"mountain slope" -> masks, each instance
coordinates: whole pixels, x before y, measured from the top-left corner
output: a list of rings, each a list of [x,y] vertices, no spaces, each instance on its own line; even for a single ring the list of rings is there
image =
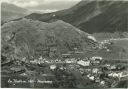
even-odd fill
[[[77,51],[84,51],[93,49],[94,46],[98,43],[89,37],[92,36],[76,28],[71,25],[60,20],[52,23],[47,23],[38,21],[34,21],[25,19],[23,19],[18,21],[13,21],[6,23],[2,26],[2,53],[5,54],[10,55],[10,53],[15,55],[19,55],[21,57],[26,56],[34,56],[34,54],[37,58],[40,54],[41,55],[48,57],[51,57],[51,55],[56,56],[58,56],[63,53],[67,53],[70,51],[74,51],[74,49],[77,49]],[[8,51],[11,50],[13,51]]]
[[[28,10],[17,6],[15,5],[3,2],[1,4],[1,18],[3,22],[6,21],[18,18],[22,17],[28,14]]]
[[[74,7],[60,11],[54,12],[53,13],[41,14],[34,13],[27,16],[25,17],[27,18],[35,20],[38,20],[46,22],[52,22],[58,20],[62,20],[75,26],[86,32],[90,33],[101,32],[107,32],[124,31],[128,31],[128,26],[127,28],[128,22],[127,24],[128,16],[128,1],[86,1],[84,0],[82,1],[74,6]]]

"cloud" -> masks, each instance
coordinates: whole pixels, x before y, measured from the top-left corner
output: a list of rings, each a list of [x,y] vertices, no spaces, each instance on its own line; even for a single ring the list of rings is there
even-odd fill
[[[53,9],[60,10],[69,8],[74,5],[78,3],[77,1],[66,1],[62,0],[64,1],[54,1],[48,2],[50,1],[43,1],[45,2],[39,5],[34,7],[29,7],[32,9],[40,9],[38,10],[47,9]]]
[[[38,6],[39,5],[41,1],[44,1],[42,0],[2,0],[2,2],[5,2],[14,4],[21,7],[31,7]]]
[[[40,5],[39,4],[39,2],[35,1],[31,1],[27,2],[15,2],[13,3],[21,7],[32,7]]]
[[[79,0],[44,0],[43,3],[44,4],[48,4],[54,2],[72,2],[81,1]]]
[[[1,0],[2,2],[6,2],[14,4],[20,7],[26,8],[32,10],[32,9],[37,10],[59,10],[63,9],[68,8],[74,5],[81,0]]]

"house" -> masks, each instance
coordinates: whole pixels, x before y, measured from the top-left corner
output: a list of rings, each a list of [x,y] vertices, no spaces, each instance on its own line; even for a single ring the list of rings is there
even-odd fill
[[[111,51],[109,50],[111,49],[107,49],[107,52]]]
[[[56,69],[56,65],[50,65],[50,69],[52,70]]]
[[[65,70],[66,68],[62,66],[58,69]]]
[[[109,67],[111,68],[109,69],[113,70],[117,68],[115,67],[117,66],[113,65]]]
[[[91,63],[94,65],[98,65],[100,62],[101,64],[101,62],[103,58],[101,57],[95,56],[91,58],[89,59],[91,59]]]
[[[73,62],[69,59],[65,59],[65,62],[67,63],[71,63]]]
[[[94,80],[96,78],[94,76],[90,76],[89,78],[90,80]]]
[[[90,35],[89,34],[88,38],[94,41],[96,41],[95,37],[94,37]]]
[[[99,60],[100,62],[103,58],[99,56],[95,56],[91,58],[90,59],[94,61]]]
[[[118,77],[119,75],[120,74],[116,73],[113,72],[107,75],[110,77]]]
[[[23,57],[22,60],[24,63],[26,59],[26,57]]]
[[[76,63],[76,61],[73,57],[72,59],[66,59],[65,62],[68,63]]]
[[[87,77],[91,80],[95,80],[95,77],[92,75],[88,74]]]
[[[74,58],[69,59],[73,62],[71,63],[76,63],[78,61]]]
[[[68,53],[66,54],[62,54],[62,56],[70,56],[72,54]]]
[[[118,73],[111,73],[107,75],[110,77],[120,78],[118,79],[122,78],[127,78],[128,76],[128,72],[120,72]]]
[[[95,64],[99,64],[101,62],[99,61],[93,61],[90,63]]]
[[[108,64],[105,64],[106,67],[110,67],[112,65]]]
[[[105,84],[105,81],[101,81],[100,84],[103,85]]]
[[[98,73],[99,71],[99,69],[97,68],[93,68],[92,71],[92,73]]]
[[[128,77],[128,72],[126,71],[118,73],[119,74],[119,78]]]
[[[34,64],[38,64],[40,62],[36,59],[34,60],[30,60],[30,63]]]
[[[99,83],[100,82],[101,82],[100,78],[98,76],[96,79],[95,77],[95,82]]]
[[[84,66],[89,66],[90,65],[90,61],[89,60],[87,61],[79,60],[78,62],[77,60],[77,64]]]

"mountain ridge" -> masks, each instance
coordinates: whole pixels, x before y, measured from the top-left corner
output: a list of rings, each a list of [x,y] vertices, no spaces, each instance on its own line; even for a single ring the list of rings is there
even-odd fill
[[[51,13],[41,14],[34,13],[24,17],[26,18],[35,20],[39,20],[45,22],[52,22],[58,20],[62,20],[68,23],[72,24],[72,25],[77,27],[83,31],[90,33],[101,32],[113,32],[111,33],[118,31],[128,31],[127,25],[126,21],[127,23],[128,14],[128,10],[127,5],[128,7],[128,2],[126,1],[81,1],[81,2],[72,7],[71,8],[60,11],[55,12]],[[122,28],[121,30],[120,28],[121,26]],[[120,24],[120,27],[119,26]]]

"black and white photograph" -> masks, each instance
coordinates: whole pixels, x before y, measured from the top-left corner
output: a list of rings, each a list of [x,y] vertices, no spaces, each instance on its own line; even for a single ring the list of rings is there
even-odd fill
[[[128,88],[128,0],[0,0],[1,8],[1,39],[0,37],[1,45],[1,55],[0,70],[1,88],[51,88],[83,88],[87,89],[94,88]]]

